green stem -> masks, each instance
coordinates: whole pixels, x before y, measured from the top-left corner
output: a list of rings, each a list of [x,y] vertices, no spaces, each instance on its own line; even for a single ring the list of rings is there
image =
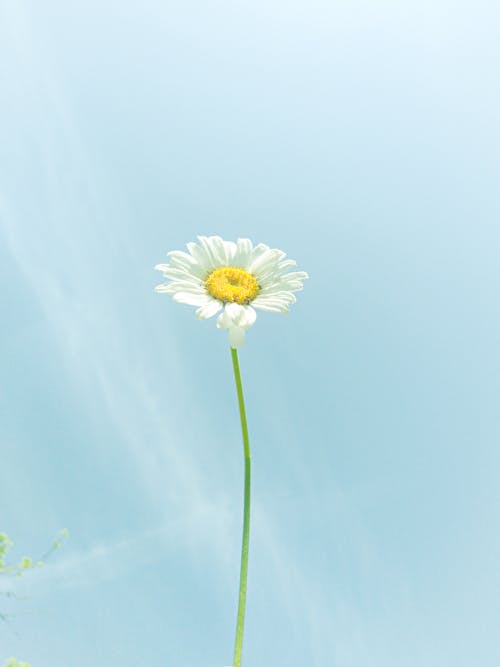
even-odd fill
[[[236,631],[234,652],[233,667],[240,667],[241,663],[247,584],[250,517],[250,493],[251,463],[250,448],[243,391],[237,350],[231,348],[232,361],[237,393],[241,424],[244,452],[245,473],[244,478],[244,503],[242,544],[240,577],[239,596]]]

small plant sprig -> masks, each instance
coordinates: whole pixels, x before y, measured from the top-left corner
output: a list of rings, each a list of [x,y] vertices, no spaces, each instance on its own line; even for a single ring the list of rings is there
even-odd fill
[[[5,662],[4,667],[31,667],[28,663],[20,661],[15,658],[10,658]]]
[[[52,555],[52,553],[61,547],[62,543],[69,535],[68,529],[62,529],[54,540],[51,546],[39,559],[35,561],[30,557],[24,556],[16,563],[10,565],[6,564],[6,556],[14,544],[5,532],[0,533],[0,575],[7,575],[20,577],[24,574],[26,570],[32,569],[36,567],[42,567],[46,559]]]
[[[2,575],[21,576],[28,569],[35,567],[33,559],[27,556],[22,557],[18,563],[7,565],[6,562],[6,557],[8,553],[13,546],[14,543],[11,541],[6,533],[0,533],[0,574]],[[41,562],[36,564],[41,566]]]

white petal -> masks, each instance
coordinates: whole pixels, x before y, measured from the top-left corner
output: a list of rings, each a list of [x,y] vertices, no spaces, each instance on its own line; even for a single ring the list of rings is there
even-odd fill
[[[224,247],[225,264],[228,266],[234,265],[234,260],[237,250],[237,245],[233,242],[227,241],[223,241]]]
[[[286,290],[294,292],[297,291],[302,291],[304,286],[303,285],[302,281],[294,281],[290,280],[290,281],[280,283],[280,286],[279,286],[281,290]]]
[[[234,258],[237,248],[236,244],[232,242],[227,242],[218,236],[208,237],[211,244],[213,255],[217,258],[218,266],[232,266],[234,262]]]
[[[296,298],[294,294],[290,291],[286,291],[266,292],[262,291],[256,298],[252,303],[254,304],[258,301],[259,302],[263,301],[270,302],[281,302],[287,304],[291,304],[296,302]]]
[[[229,326],[235,326],[247,328],[253,325],[257,316],[255,311],[250,305],[242,305],[235,303],[227,303],[225,309],[226,319],[222,320],[225,322],[229,322]]]
[[[177,268],[167,267],[164,272],[165,276],[174,280],[179,280],[192,282],[198,284],[203,284],[203,281],[198,277],[190,272],[186,270]]]
[[[247,266],[249,266],[255,262],[267,252],[271,249],[269,246],[264,243],[258,243],[253,249]]]
[[[181,251],[172,251],[168,253],[170,260],[170,265],[174,268],[184,269],[190,272],[190,273],[199,277],[203,277],[206,273],[205,267],[200,266],[196,259],[195,259],[190,255]]]
[[[295,302],[295,297],[291,292],[285,293],[281,292],[274,295],[259,295],[252,303],[253,307],[258,309],[284,313],[288,312],[288,305]]]
[[[200,307],[208,303],[208,299],[211,299],[205,294],[197,294],[185,292],[176,292],[173,296],[173,300],[179,303],[181,303]]]
[[[228,329],[231,325],[232,327],[232,322],[231,320],[224,310],[219,316],[217,319],[216,324],[217,328],[224,329]]]
[[[158,293],[172,293],[171,289],[171,285],[169,283],[165,284],[162,284],[155,286],[154,290]]]
[[[304,279],[301,272],[298,277],[297,275],[290,273],[286,273],[287,269],[288,268],[280,269],[277,265],[268,265],[266,270],[259,270],[258,279],[259,285],[266,285],[288,279],[288,276],[292,276],[293,279]]]
[[[199,319],[208,319],[214,315],[222,309],[222,304],[218,301],[212,298],[207,304],[197,310],[196,314]]]
[[[219,253],[219,246],[217,241],[219,240],[222,245],[223,243],[220,237],[213,236],[209,237],[202,236],[198,236],[198,239],[202,248],[206,255],[209,260],[210,266],[211,268],[215,268],[223,265],[224,259]]]
[[[255,323],[257,317],[257,313],[255,311],[250,305],[245,305],[247,306],[244,306],[245,311],[244,324],[241,325],[247,328],[251,326]]]
[[[283,252],[275,249],[268,249],[257,257],[254,258],[248,267],[248,271],[256,275],[257,279],[262,275],[277,269],[277,263],[286,255]]]
[[[284,278],[275,282],[269,282],[259,283],[261,288],[259,294],[260,295],[267,295],[290,292],[299,291],[303,290],[303,285],[302,281],[296,280],[287,280],[285,276]]]
[[[259,258],[270,250],[269,246],[265,244],[260,243],[254,247],[252,251],[246,267],[248,271],[252,265],[256,263]]]
[[[164,271],[170,268],[171,268],[170,264],[156,264],[154,268],[155,270]]]
[[[208,295],[204,287],[187,282],[183,281],[173,281],[171,282],[162,284],[157,286],[155,290],[159,292],[166,293],[174,294],[178,292],[185,292],[195,294],[204,295]]]
[[[286,270],[288,268],[295,267],[296,265],[296,261],[291,259],[283,259],[285,260],[279,262],[278,265],[279,270],[282,271]]]
[[[289,304],[296,302],[296,297],[291,290],[285,289],[280,291],[276,291],[269,294],[265,293],[262,293],[262,297],[265,299],[267,298],[271,299],[275,299],[283,301]]]
[[[254,307],[257,309],[269,312],[273,312],[282,314],[286,314],[289,312],[286,304],[275,305],[267,303],[258,303],[258,304],[254,302]]]
[[[173,281],[167,284],[171,287],[171,293],[180,292],[187,292],[197,294],[207,294],[206,290],[202,285],[194,284],[190,282],[186,281]]]
[[[189,251],[192,256],[197,262],[200,267],[206,272],[213,268],[212,262],[210,258],[205,251],[205,249],[199,246],[195,242],[191,242],[187,244],[187,246]]]
[[[173,263],[180,264],[187,266],[191,266],[197,262],[195,261],[191,255],[183,251],[174,250],[167,253],[168,256]]]
[[[229,336],[229,341],[231,348],[236,349],[241,348],[244,342],[245,334],[245,329],[240,327],[234,326],[229,328],[228,332]]]
[[[238,303],[233,302],[225,304],[225,311],[228,316],[232,322],[236,325],[240,325],[240,321],[244,316],[244,307]]]
[[[274,281],[282,279],[286,273],[286,269],[281,269],[275,264],[268,264],[268,266],[264,269],[259,270],[259,275],[258,277],[259,283],[268,282],[269,280]]]
[[[238,239],[236,244],[237,248],[234,258],[234,265],[244,269],[246,269],[247,266],[252,254],[252,242],[248,239],[242,238],[244,239]]]
[[[309,278],[309,276],[306,272],[300,271],[296,272],[290,272],[286,274],[283,276],[283,280],[298,280],[303,281]]]

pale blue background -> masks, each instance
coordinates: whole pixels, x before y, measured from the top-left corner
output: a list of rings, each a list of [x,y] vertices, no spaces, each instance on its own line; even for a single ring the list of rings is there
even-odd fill
[[[261,313],[241,354],[253,446],[254,494],[245,667],[499,667],[499,489],[499,150],[499,3],[491,1],[251,0],[0,1],[1,234],[2,328],[0,527],[16,539],[16,555],[41,553],[60,528],[68,527],[72,537],[48,565],[15,586],[28,599],[1,602],[14,616],[0,627],[0,658],[14,653],[37,667],[119,666],[222,667],[231,663],[240,547],[242,474],[240,434],[226,336],[152,288],[162,279],[151,267],[200,233],[247,237],[286,250],[311,277],[289,317]]]

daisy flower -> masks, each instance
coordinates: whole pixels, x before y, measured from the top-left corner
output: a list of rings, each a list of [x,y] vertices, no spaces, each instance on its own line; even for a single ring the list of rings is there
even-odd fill
[[[256,320],[256,309],[287,314],[289,305],[296,301],[294,292],[302,290],[304,280],[308,278],[308,273],[288,270],[296,265],[295,260],[287,259],[283,251],[270,248],[264,244],[253,245],[249,239],[239,239],[235,242],[225,241],[219,236],[198,236],[199,243],[187,243],[188,253],[181,251],[168,252],[169,263],[156,266],[170,282],[158,285],[155,291],[172,295],[175,301],[197,307],[196,314],[199,319],[206,319],[218,314],[217,327],[227,331],[231,348],[238,349],[243,345],[245,332]]]

